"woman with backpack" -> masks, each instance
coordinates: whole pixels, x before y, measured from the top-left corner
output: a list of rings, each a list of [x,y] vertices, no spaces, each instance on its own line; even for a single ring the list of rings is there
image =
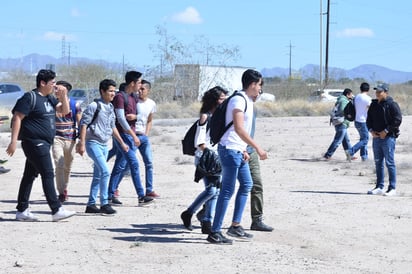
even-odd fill
[[[202,98],[202,105],[200,111],[200,117],[197,123],[196,134],[194,140],[194,144],[196,148],[195,155],[195,166],[198,166],[201,160],[202,155],[207,152],[217,156],[217,147],[212,145],[210,141],[209,128],[208,124],[210,116],[211,116],[219,104],[221,104],[225,99],[228,92],[219,86],[216,86],[205,92]],[[196,211],[204,204],[205,204],[204,212],[200,220],[203,234],[209,234],[211,230],[211,224],[214,214],[219,190],[220,180],[220,176],[203,176],[203,180],[205,188],[196,198],[190,206],[186,210],[181,213],[181,218],[185,227],[190,230],[192,230],[191,218]],[[210,158],[218,162],[218,157]]]

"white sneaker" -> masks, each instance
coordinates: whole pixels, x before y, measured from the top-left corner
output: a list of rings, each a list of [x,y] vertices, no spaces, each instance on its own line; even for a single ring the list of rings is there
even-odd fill
[[[61,208],[60,206],[59,211],[52,215],[52,221],[55,222],[69,218],[75,215],[77,213],[74,211],[65,210],[62,206]]]
[[[396,189],[392,189],[388,190],[388,191],[384,193],[384,196],[395,196],[396,194]]]
[[[17,211],[16,216],[16,220],[21,221],[38,221],[38,219],[34,214],[30,212],[29,208],[28,208],[22,212]]]
[[[377,188],[374,189],[367,192],[367,194],[372,195],[383,195],[384,193],[382,189],[377,187]]]

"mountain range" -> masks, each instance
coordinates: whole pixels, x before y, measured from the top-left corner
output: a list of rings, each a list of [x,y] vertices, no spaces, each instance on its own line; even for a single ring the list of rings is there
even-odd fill
[[[346,78],[353,79],[360,78],[370,82],[386,82],[391,84],[404,83],[412,80],[412,72],[407,72],[394,70],[377,65],[369,64],[364,64],[348,70],[337,68],[329,68],[329,78],[337,79]],[[2,73],[17,69],[21,69],[28,72],[33,73],[37,72],[40,68],[45,68],[50,64],[55,65],[69,64],[67,58],[57,58],[47,55],[42,55],[33,53],[19,58],[0,58],[0,72]],[[319,78],[319,65],[309,64],[297,70],[293,70],[291,75],[295,78],[306,79],[310,78],[317,79]],[[102,60],[74,57],[70,59],[70,65],[75,65],[81,63],[89,63],[102,65],[114,69],[121,69],[124,64],[109,62]],[[272,77],[289,78],[289,68],[274,67],[272,68],[264,68],[260,70],[264,77]],[[145,71],[143,68],[135,68],[141,71]]]

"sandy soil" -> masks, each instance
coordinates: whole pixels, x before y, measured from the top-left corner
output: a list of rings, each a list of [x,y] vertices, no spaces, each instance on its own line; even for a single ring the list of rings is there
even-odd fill
[[[88,157],[76,156],[69,188],[69,201],[64,204],[68,209],[78,211],[77,215],[63,222],[53,223],[42,191],[40,179],[36,180],[31,196],[31,210],[40,217],[40,222],[31,223],[15,221],[16,196],[24,164],[24,157],[21,149],[4,165],[13,171],[0,175],[0,273],[180,273],[412,273],[412,237],[411,128],[412,117],[405,117],[397,144],[396,158],[398,169],[398,197],[366,196],[367,190],[374,187],[375,176],[373,161],[346,163],[343,149],[339,148],[331,161],[323,161],[319,159],[331,142],[334,131],[329,125],[327,117],[259,118],[256,139],[269,153],[269,159],[261,162],[265,199],[265,222],[275,227],[273,232],[252,232],[255,236],[251,242],[236,241],[230,246],[220,246],[207,243],[205,235],[201,234],[199,223],[194,219],[195,228],[192,232],[184,229],[179,216],[202,189],[202,184],[193,183],[193,158],[181,154],[180,140],[194,119],[182,120],[156,120],[152,137],[155,169],[155,189],[163,196],[148,207],[138,207],[136,196],[130,178],[126,177],[120,186],[122,206],[117,208],[118,214],[112,217],[84,214],[91,179],[92,163]],[[2,133],[0,137],[0,158],[7,158],[4,151],[9,139],[9,133]],[[250,212],[247,206],[242,223],[246,229],[250,226]],[[230,223],[233,207],[233,199],[224,223],[224,233]],[[348,130],[353,144],[357,139],[357,133],[353,126]]]

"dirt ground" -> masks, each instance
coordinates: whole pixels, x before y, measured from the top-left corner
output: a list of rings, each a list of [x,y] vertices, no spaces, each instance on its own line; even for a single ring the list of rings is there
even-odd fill
[[[11,159],[5,153],[10,133],[0,134],[0,158],[9,160],[4,166],[11,169],[10,173],[0,175],[0,273],[248,273],[412,273],[412,176],[411,117],[404,117],[400,137],[397,142],[396,157],[398,172],[397,197],[371,196],[365,193],[374,187],[375,177],[373,160],[346,162],[343,149],[339,147],[331,161],[322,161],[321,157],[331,142],[335,130],[328,124],[328,117],[287,117],[283,118],[258,118],[256,139],[269,153],[269,159],[261,162],[265,201],[264,211],[265,222],[275,228],[272,233],[251,231],[255,238],[248,242],[236,241],[230,246],[211,245],[201,233],[199,224],[194,217],[195,230],[185,230],[179,216],[202,189],[202,184],[193,183],[194,166],[192,157],[182,155],[180,141],[194,119],[180,120],[155,120],[152,142],[154,154],[154,188],[162,196],[149,206],[139,208],[130,177],[126,177],[120,185],[120,200],[125,204],[116,208],[118,212],[114,217],[84,214],[92,173],[92,161],[86,156],[76,155],[69,186],[69,200],[64,206],[79,213],[75,216],[59,223],[51,222],[51,215],[43,194],[40,179],[36,180],[31,196],[31,210],[40,218],[39,222],[18,222],[14,220],[17,193],[25,159],[20,148]],[[230,224],[233,208],[233,197],[224,224],[224,234]],[[251,220],[248,205],[241,224],[249,230]],[[352,125],[349,131],[353,145],[357,140],[357,131]],[[371,148],[369,157],[373,159]]]

